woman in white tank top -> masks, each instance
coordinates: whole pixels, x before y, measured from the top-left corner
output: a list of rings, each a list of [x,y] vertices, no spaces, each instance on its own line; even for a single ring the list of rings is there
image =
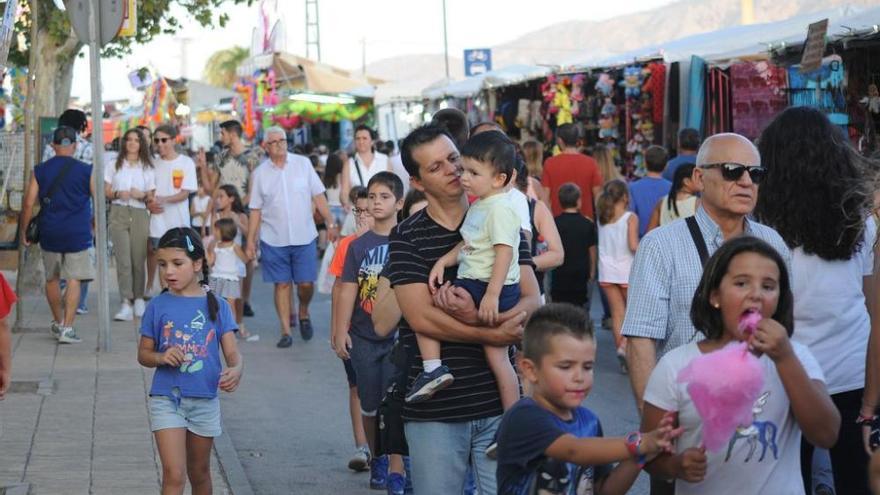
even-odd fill
[[[622,369],[625,369],[625,341],[621,334],[621,330],[625,311],[629,276],[638,242],[638,217],[628,210],[629,200],[628,186],[621,180],[613,180],[605,184],[603,191],[597,202],[598,234],[599,241],[598,252],[598,264],[599,282],[608,299],[611,311],[612,325],[618,356]]]

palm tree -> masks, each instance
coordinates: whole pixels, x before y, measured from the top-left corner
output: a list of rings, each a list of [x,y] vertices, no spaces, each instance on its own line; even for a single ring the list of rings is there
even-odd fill
[[[220,50],[212,54],[207,61],[203,73],[203,77],[209,84],[220,87],[231,88],[237,79],[236,72],[237,67],[250,56],[247,48],[236,46],[231,47],[231,48]]]

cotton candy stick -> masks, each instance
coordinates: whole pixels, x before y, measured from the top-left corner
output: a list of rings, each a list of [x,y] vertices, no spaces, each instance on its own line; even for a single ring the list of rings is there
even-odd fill
[[[703,445],[708,451],[717,452],[725,446],[738,427],[750,424],[752,420],[752,408],[763,387],[763,370],[758,358],[748,351],[746,342],[733,342],[719,350],[698,356],[679,372],[677,379],[678,383],[687,383],[687,391],[697,410],[702,422]]]

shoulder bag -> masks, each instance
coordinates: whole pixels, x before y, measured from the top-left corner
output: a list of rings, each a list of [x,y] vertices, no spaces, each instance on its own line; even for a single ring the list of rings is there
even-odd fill
[[[25,237],[28,242],[32,244],[39,243],[40,239],[39,219],[44,209],[48,208],[51,202],[51,197],[57,190],[60,184],[72,165],[69,161],[61,170],[51,184],[48,193],[40,200],[40,210],[36,215],[32,217],[27,226],[25,232]]]

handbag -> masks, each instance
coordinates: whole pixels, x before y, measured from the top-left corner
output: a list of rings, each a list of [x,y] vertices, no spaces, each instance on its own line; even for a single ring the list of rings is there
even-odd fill
[[[31,244],[39,243],[40,239],[39,219],[44,209],[48,208],[51,202],[51,197],[57,190],[62,180],[69,170],[72,164],[68,161],[53,181],[46,195],[40,201],[41,206],[40,210],[29,222],[25,230],[25,239]]]

